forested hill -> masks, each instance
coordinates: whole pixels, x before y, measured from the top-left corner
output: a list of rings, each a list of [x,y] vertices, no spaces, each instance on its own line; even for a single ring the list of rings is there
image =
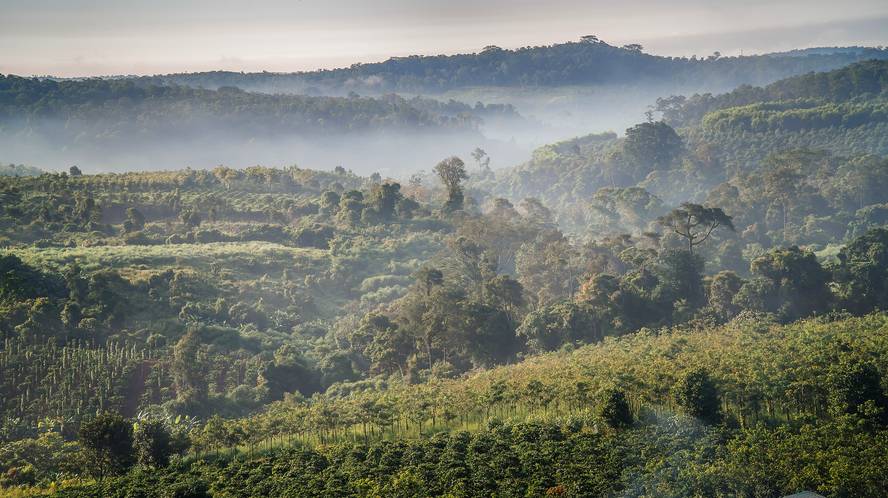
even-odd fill
[[[519,202],[522,198],[535,197],[554,210],[561,226],[577,234],[593,237],[623,232],[642,233],[651,229],[651,224],[671,207],[685,201],[704,202],[722,207],[735,217],[741,250],[768,247],[778,241],[820,246],[853,236],[860,227],[887,222],[883,215],[888,198],[883,193],[888,174],[888,102],[885,91],[888,80],[888,61],[866,61],[838,70],[786,79],[765,87],[744,87],[723,96],[701,95],[660,100],[659,107],[666,119],[638,124],[628,129],[624,138],[612,133],[589,135],[541,147],[535,151],[531,160],[491,178],[475,178],[475,188]]]
[[[689,97],[674,96],[657,100],[657,108],[669,124],[676,127],[692,126],[700,123],[705,115],[715,111],[735,107],[772,102],[782,102],[804,100],[804,102],[794,102],[795,107],[812,107],[810,102],[823,103],[844,103],[859,98],[869,98],[878,97],[888,91],[888,61],[880,60],[871,60],[850,65],[833,71],[807,74],[784,79],[762,87],[742,86],[731,92],[719,95],[703,94]]]
[[[330,97],[252,93],[231,86],[213,90],[174,85],[156,85],[146,81],[91,79],[79,80],[54,80],[0,75],[0,145],[5,161],[25,162],[49,169],[63,169],[77,163],[87,171],[149,169],[192,166],[210,168],[220,164],[245,167],[259,163],[283,165],[301,162],[328,167],[342,165],[368,175],[375,171],[416,170],[416,165],[431,162],[457,150],[470,149],[485,142],[479,130],[484,121],[524,122],[510,105],[475,105],[387,95],[374,98],[356,96]]]
[[[207,120],[218,126],[225,125],[251,129],[254,133],[286,134],[296,132],[340,131],[382,126],[409,128],[423,127],[466,126],[455,119],[416,108],[403,99],[393,96],[382,99],[268,95],[248,92],[230,87],[214,90],[198,89],[182,86],[166,86],[142,84],[127,80],[90,79],[61,81],[0,75],[0,118],[7,129],[17,124],[22,127],[37,126],[43,121],[53,119],[79,123],[92,128],[97,133],[178,133],[202,120]]]
[[[450,55],[397,57],[379,63],[355,64],[347,68],[294,73],[256,73],[214,72],[166,75],[148,78],[153,81],[209,88],[231,86],[271,93],[285,92],[292,93],[403,92],[440,93],[467,87],[490,86],[514,87],[523,86],[553,87],[579,85],[626,85],[637,86],[666,85],[683,88],[724,89],[744,84],[760,85],[793,75],[832,69],[863,60],[888,58],[888,51],[872,48],[862,48],[852,51],[807,52],[804,56],[781,54],[735,57],[712,56],[684,58],[658,56],[644,53],[640,45],[614,46],[588,36],[580,41],[545,46],[525,47],[509,50],[490,45],[477,53]]]

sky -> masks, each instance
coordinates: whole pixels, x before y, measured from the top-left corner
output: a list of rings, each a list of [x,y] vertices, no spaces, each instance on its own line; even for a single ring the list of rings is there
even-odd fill
[[[311,0],[0,0],[0,74],[72,76],[146,74],[216,70],[285,72],[347,66],[353,63],[380,61],[392,56],[445,54],[475,52],[490,44],[507,48],[558,43],[593,34],[614,45],[641,43],[647,52],[664,55],[752,54],[816,46],[888,45],[888,0],[735,0],[730,2],[711,0]]]

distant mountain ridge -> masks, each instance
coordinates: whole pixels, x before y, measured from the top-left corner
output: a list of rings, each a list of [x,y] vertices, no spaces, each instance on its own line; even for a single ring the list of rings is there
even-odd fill
[[[471,105],[389,95],[376,98],[262,94],[229,87],[213,90],[122,79],[53,80],[0,75],[0,147],[7,155],[4,160],[33,163],[59,169],[75,163],[92,168],[121,168],[117,165],[135,164],[146,169],[175,166],[211,167],[224,161],[228,164],[318,162],[325,159],[333,163],[330,167],[343,164],[369,170],[390,167],[396,152],[405,163],[425,164],[452,152],[454,142],[466,141],[473,146],[484,143],[479,128],[485,119],[522,120],[512,107]],[[403,150],[411,142],[413,156]],[[421,137],[427,147],[416,145]]]
[[[209,88],[236,86],[247,90],[271,93],[346,94],[351,91],[369,93],[403,92],[436,93],[478,86],[519,86],[542,87],[580,85],[666,84],[670,85],[731,88],[744,84],[761,85],[796,74],[833,69],[866,59],[888,59],[888,50],[868,47],[812,48],[772,54],[735,57],[710,56],[706,58],[666,57],[644,53],[640,45],[613,46],[597,39],[587,38],[582,41],[509,50],[493,46],[485,47],[481,52],[450,55],[396,57],[377,63],[354,64],[347,68],[289,73],[249,73],[220,71],[161,75],[137,78],[157,83]]]

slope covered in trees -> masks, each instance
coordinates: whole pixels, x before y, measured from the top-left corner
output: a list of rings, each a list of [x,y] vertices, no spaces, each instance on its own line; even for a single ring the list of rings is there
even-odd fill
[[[685,127],[651,119],[617,134],[594,134],[541,147],[529,162],[499,175],[490,170],[491,155],[481,146],[472,152],[473,165],[456,156],[443,156],[403,183],[376,173],[366,178],[340,166],[328,171],[260,166],[91,175],[72,165],[66,173],[0,176],[0,490],[13,495],[88,496],[781,496],[808,488],[830,496],[880,496],[888,455],[885,314],[888,310],[888,162],[877,147],[884,62],[865,62],[844,70],[737,92],[759,100],[726,97]],[[27,135],[47,119],[88,120],[111,142],[115,133],[98,128],[119,119],[130,133],[175,133],[154,110],[186,119],[193,111],[232,124],[310,133],[389,125],[446,128],[514,115],[514,108],[412,98],[316,98],[154,85],[150,80],[63,82],[7,78],[6,113],[28,116]],[[824,150],[784,146],[811,136]],[[596,50],[638,53],[586,40]],[[691,101],[670,100],[676,113]]]
[[[101,126],[118,127],[128,124],[142,126],[142,133],[165,124],[164,120],[173,120],[187,116],[195,120],[204,119],[255,126],[254,133],[333,131],[364,128],[370,125],[388,125],[402,128],[447,125],[447,120],[411,107],[407,102],[393,97],[387,99],[278,96],[246,92],[232,87],[215,90],[205,90],[179,86],[143,85],[127,80],[88,79],[82,80],[61,80],[25,78],[8,75],[0,78],[0,118],[5,122],[19,121],[23,126],[40,118],[90,122],[100,132],[109,132]],[[173,128],[169,133],[178,133],[183,130]],[[123,133],[141,131],[124,129]]]
[[[648,232],[656,218],[684,200],[692,200],[726,208],[738,224],[740,250],[753,251],[756,244],[766,248],[781,242],[821,246],[858,235],[861,227],[880,223],[877,214],[887,199],[877,193],[886,173],[885,156],[888,150],[884,104],[886,62],[868,61],[827,73],[817,73],[778,82],[764,88],[743,87],[727,95],[662,98],[658,105],[665,118],[662,122],[651,121],[631,127],[621,139],[612,134],[591,135],[539,148],[530,161],[492,178],[479,179],[473,187],[515,200],[534,196],[553,208],[560,224],[578,235],[595,237],[602,233]]]
[[[857,61],[888,57],[885,50],[866,48],[847,52],[837,51],[791,56],[779,54],[739,57],[715,56],[686,58],[663,57],[644,53],[639,45],[613,46],[594,37],[584,37],[582,41],[507,50],[491,45],[477,53],[452,55],[397,57],[378,63],[355,64],[347,68],[298,73],[247,73],[217,72],[169,75],[150,77],[151,81],[168,82],[206,88],[230,86],[271,93],[291,92],[296,93],[399,92],[436,94],[467,87],[500,86],[545,86],[671,85],[682,88],[732,88],[742,84],[760,85],[796,74],[834,69]]]
[[[708,251],[729,241],[736,224],[722,208],[685,204],[658,219],[658,233],[579,242],[563,236],[544,205],[531,199],[516,207],[502,198],[481,210],[464,186],[465,163],[450,157],[434,167],[442,186],[416,179],[409,186],[339,171],[258,168],[109,175],[58,174],[0,179],[5,209],[0,225],[7,249],[0,260],[2,443],[3,486],[47,485],[76,477],[97,480],[62,485],[62,495],[145,492],[149,495],[183,489],[249,494],[422,494],[529,493],[592,488],[607,494],[661,485],[677,491],[718,489],[726,494],[753,485],[739,471],[746,453],[788,438],[804,448],[820,448],[820,466],[833,470],[848,447],[872,452],[875,466],[882,457],[881,327],[885,317],[849,318],[885,309],[888,235],[884,228],[863,233],[828,262],[794,245],[748,254]],[[797,478],[792,466],[772,480],[767,494],[804,487],[848,493],[874,485],[862,473],[837,482],[832,470]],[[456,462],[487,444],[485,453],[516,462],[492,472],[468,462],[461,479],[421,468],[441,460],[436,451],[452,451]],[[677,449],[697,455],[700,474],[665,456]],[[368,466],[391,451],[416,457],[387,457],[386,470],[374,475]],[[792,368],[762,371],[761,354]],[[778,324],[812,316],[828,317],[782,329]],[[281,469],[301,461],[314,462],[295,475]],[[763,468],[788,456],[780,452],[757,461]],[[869,386],[862,392],[841,390],[857,384]],[[292,446],[286,452],[266,454],[266,449]]]
[[[669,124],[676,127],[683,127],[698,124],[708,114],[722,109],[774,102],[786,102],[785,106],[794,101],[799,101],[803,104],[812,101],[818,102],[841,103],[852,101],[857,98],[878,96],[888,89],[888,65],[884,61],[870,60],[827,72],[814,72],[781,80],[763,87],[745,85],[722,95],[705,94],[688,97],[677,96],[661,99],[658,103],[658,109]]]
[[[402,94],[406,96],[425,95],[441,99],[514,106],[522,115],[535,118],[533,123],[517,120],[486,120],[485,136],[506,141],[514,141],[526,150],[571,136],[624,128],[642,119],[647,105],[661,96],[730,91],[740,85],[765,85],[789,76],[839,68],[858,61],[888,58],[888,51],[874,48],[834,49],[795,54],[773,54],[725,58],[717,53],[703,57],[664,57],[645,53],[640,45],[613,46],[590,35],[577,42],[510,49],[488,46],[476,53],[449,55],[399,57],[378,63],[356,64],[346,68],[295,73],[251,73],[217,72],[174,74],[139,78],[152,84],[170,84],[212,89],[230,87],[272,94],[284,93],[344,96],[354,92],[364,95]],[[510,154],[500,167],[521,160]]]
[[[529,123],[509,105],[469,105],[454,101],[442,102],[421,98],[406,99],[393,94],[374,98],[356,96],[332,97],[251,93],[232,87],[209,90],[120,79],[53,80],[0,75],[0,145],[9,159],[20,157],[57,171],[79,163],[89,171],[157,168],[159,164],[210,168],[222,162],[247,166],[259,161],[282,165],[301,160],[360,167],[365,175],[384,168],[395,171],[414,167],[416,159],[430,161],[452,150],[486,143],[479,130],[485,122]],[[337,147],[347,141],[349,148]]]
[[[885,367],[884,314],[855,319],[826,319],[779,327],[752,315],[715,329],[675,329],[641,334],[567,352],[554,353],[459,380],[415,386],[394,384],[380,391],[373,387],[310,400],[280,402],[254,418],[237,421],[212,420],[202,429],[189,433],[198,454],[162,469],[144,460],[124,476],[84,485],[72,482],[51,494],[55,496],[119,496],[168,494],[194,496],[455,496],[502,495],[683,496],[701,495],[779,496],[807,489],[831,496],[879,496],[887,483],[881,470],[888,454],[884,414],[888,401],[880,384]],[[53,450],[51,434],[34,443],[29,452]],[[34,453],[20,452],[23,463]]]

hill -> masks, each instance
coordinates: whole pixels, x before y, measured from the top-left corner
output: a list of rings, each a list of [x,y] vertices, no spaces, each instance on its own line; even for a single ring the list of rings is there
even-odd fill
[[[888,63],[870,60],[830,72],[795,77],[763,87],[742,87],[728,94],[669,98],[657,102],[665,120],[632,126],[622,139],[613,134],[590,135],[539,148],[528,162],[499,174],[496,180],[479,179],[475,188],[516,201],[535,196],[554,209],[560,224],[574,233],[596,238],[623,232],[639,234],[652,229],[652,222],[671,207],[685,201],[704,202],[725,208],[737,225],[741,249],[754,252],[757,245],[767,248],[779,240],[816,247],[855,236],[859,227],[883,223],[877,214],[887,199],[876,193],[885,173],[886,140],[885,85]],[[793,178],[792,183],[777,184],[782,175]]]
[[[0,76],[0,144],[9,158],[22,157],[57,171],[76,163],[88,171],[146,169],[190,166],[211,168],[221,163],[247,166],[259,161],[280,165],[302,160],[333,165],[348,164],[369,175],[375,170],[399,171],[441,158],[454,149],[472,148],[488,143],[478,130],[486,121],[524,122],[512,107],[481,104],[470,106],[453,101],[441,102],[418,98],[409,100],[393,95],[376,98],[356,97],[319,97],[249,93],[233,87],[209,90],[122,80],[58,80]],[[350,147],[336,147],[346,141]]]
[[[802,55],[775,54],[726,58],[716,54],[705,57],[666,57],[646,54],[639,45],[613,46],[592,36],[581,41],[511,49],[488,46],[476,53],[449,55],[397,57],[379,63],[355,64],[347,68],[291,73],[250,73],[216,72],[175,74],[140,78],[153,84],[172,84],[211,89],[232,86],[255,92],[345,96],[352,92],[364,95],[380,95],[394,92],[405,95],[427,95],[443,99],[515,106],[524,116],[532,117],[546,126],[527,129],[519,124],[504,122],[485,127],[485,135],[507,141],[513,139],[524,147],[532,148],[570,136],[625,128],[642,119],[650,103],[661,96],[730,91],[741,85],[764,85],[790,76],[839,68],[858,61],[888,58],[888,51],[874,48],[856,48],[849,50],[810,51]]]
[[[724,495],[776,496],[806,489],[834,496],[878,496],[886,483],[880,470],[888,454],[888,436],[878,411],[888,407],[878,372],[885,372],[886,344],[882,333],[887,318],[881,313],[859,319],[815,320],[781,327],[747,316],[721,328],[644,333],[569,352],[554,353],[459,380],[420,386],[393,385],[381,391],[370,389],[310,400],[282,402],[250,420],[211,423],[196,439],[208,453],[154,472],[137,471],[100,484],[67,484],[52,496],[87,496],[98,491],[108,496],[189,492],[189,496],[366,496],[476,496],[480,494],[657,496]],[[241,452],[210,450],[242,443]]]
[[[518,86],[547,87],[586,85],[591,86],[671,84],[676,87],[731,88],[744,84],[760,85],[796,74],[833,69],[863,60],[888,58],[888,51],[873,48],[833,49],[739,57],[674,58],[645,54],[638,45],[613,46],[592,36],[581,41],[509,50],[490,45],[477,53],[450,55],[397,57],[378,63],[355,64],[347,68],[294,73],[250,73],[216,72],[176,74],[148,77],[150,81],[210,88],[229,86],[269,93],[309,93],[342,94],[352,91],[371,93],[400,92],[438,94],[457,89],[483,86],[502,87]]]
[[[403,183],[376,173],[365,177],[340,165],[328,171],[260,166],[90,174],[73,165],[65,172],[0,177],[0,494],[16,496],[780,496],[808,488],[830,496],[879,496],[887,485],[882,470],[888,462],[888,397],[886,393],[888,284],[888,160],[880,150],[886,61],[871,61],[722,95],[661,100],[662,120],[649,119],[625,131],[585,135],[538,148],[529,162],[497,173],[489,166],[496,152],[477,145],[479,120],[523,120],[514,107],[412,97],[312,97],[248,92],[237,88],[201,89],[142,80],[61,81],[5,77],[1,109],[10,143],[57,136],[66,161],[88,146],[113,159],[117,143],[159,168],[155,150],[196,139],[188,130],[229,130],[199,145],[214,154],[251,153],[269,144],[248,136],[307,137],[313,147],[358,155],[363,166],[432,155],[421,140],[456,136],[460,148],[472,143],[473,167],[448,151]],[[369,157],[360,140],[400,138],[388,155]],[[639,53],[638,46],[616,49],[587,38],[595,50]]]

